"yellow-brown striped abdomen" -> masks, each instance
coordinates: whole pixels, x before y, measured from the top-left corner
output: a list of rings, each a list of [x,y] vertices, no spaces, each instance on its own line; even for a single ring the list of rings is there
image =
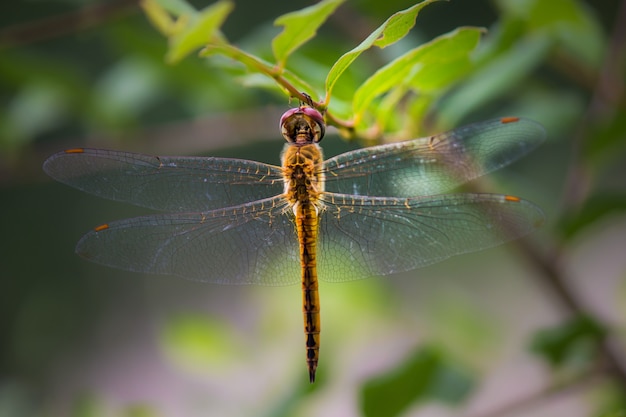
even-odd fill
[[[319,358],[320,336],[321,325],[320,320],[320,308],[318,287],[316,254],[318,230],[318,215],[317,210],[312,204],[299,204],[296,208],[296,224],[300,246],[300,253],[302,277],[303,311],[307,365],[311,382],[315,381],[315,373]]]
[[[322,154],[320,149],[315,143],[306,145],[289,145],[283,153],[283,166],[285,186],[285,194],[292,207],[298,237],[300,253],[304,327],[307,366],[309,371],[310,381],[314,382],[319,357],[320,335],[320,309],[317,274],[317,247],[319,216],[322,211],[322,206],[319,200],[319,195],[323,190],[323,178],[321,172]]]

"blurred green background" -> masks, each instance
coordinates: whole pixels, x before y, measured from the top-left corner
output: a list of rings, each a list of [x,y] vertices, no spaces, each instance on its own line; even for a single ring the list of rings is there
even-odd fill
[[[83,146],[112,148],[155,154],[206,155],[248,158],[276,164],[283,142],[277,129],[278,118],[290,105],[284,96],[243,86],[228,67],[191,56],[173,67],[163,63],[168,43],[149,23],[134,1],[95,2],[68,0],[4,2],[0,6],[0,261],[0,416],[312,416],[316,415],[507,416],[561,416],[622,415],[626,380],[606,356],[607,349],[624,359],[626,287],[626,171],[624,163],[626,139],[624,2],[609,0],[581,2],[558,0],[540,14],[529,13],[536,1],[452,0],[424,8],[412,33],[396,47],[365,53],[337,88],[348,89],[395,55],[464,24],[489,28],[480,53],[490,57],[464,82],[446,94],[432,110],[440,128],[451,128],[461,123],[512,114],[534,118],[548,129],[548,142],[528,157],[492,176],[494,190],[523,197],[539,204],[546,212],[548,223],[523,244],[510,244],[397,276],[321,286],[323,333],[318,383],[310,387],[306,376],[299,287],[227,287],[123,272],[88,263],[72,254],[80,235],[106,221],[143,214],[145,210],[97,199],[51,181],[41,170],[42,160],[59,149]],[[344,3],[294,62],[320,84],[333,61],[352,48],[394,12],[412,5],[411,1],[360,1]],[[252,52],[268,50],[271,38],[280,31],[271,24],[277,16],[311,4],[305,1],[261,2],[241,0],[223,28],[230,41]],[[330,156],[359,145],[346,143],[331,132],[324,141],[325,154]],[[198,9],[209,3],[194,1]]]

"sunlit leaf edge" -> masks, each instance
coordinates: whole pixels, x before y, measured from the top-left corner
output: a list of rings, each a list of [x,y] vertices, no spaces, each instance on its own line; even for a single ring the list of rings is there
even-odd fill
[[[436,61],[439,65],[446,62],[454,64],[453,60],[461,56],[467,56],[474,50],[484,29],[472,27],[465,27],[453,30],[413,49],[392,61],[377,71],[360,86],[354,94],[353,107],[355,124],[361,119],[363,113],[376,97],[387,92],[391,89],[413,78],[421,65],[426,65],[431,61]],[[446,48],[445,52],[440,50]]]
[[[331,68],[326,78],[325,87],[325,104],[328,104],[335,84],[339,78],[361,53],[375,45],[384,48],[396,42],[404,37],[415,24],[415,20],[419,12],[425,7],[439,0],[426,0],[405,10],[396,13],[389,18],[356,47],[351,50],[340,57]],[[398,26],[404,26],[402,29],[393,34],[393,37],[385,38],[386,35],[390,35],[398,29]]]
[[[325,0],[316,4],[297,11],[285,14],[277,18],[273,23],[277,26],[283,26],[283,31],[276,36],[272,41],[272,49],[278,66],[283,68],[288,56],[313,37],[317,32],[317,30],[344,0]]]
[[[170,63],[175,63],[181,60],[195,49],[207,44],[215,32],[218,30],[234,7],[234,3],[228,0],[220,0],[202,11],[197,15],[193,22],[190,22],[184,30],[170,38],[170,47],[166,55],[166,61]]]

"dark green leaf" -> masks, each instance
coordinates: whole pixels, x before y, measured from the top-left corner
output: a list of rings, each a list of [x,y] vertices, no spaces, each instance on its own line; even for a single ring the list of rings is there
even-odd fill
[[[415,88],[428,90],[445,86],[444,80],[453,81],[455,76],[466,71],[469,66],[469,55],[477,45],[482,31],[478,28],[461,28],[441,36],[402,55],[380,69],[361,85],[354,94],[353,108],[356,121],[360,120],[363,113],[376,97],[387,92],[391,89],[408,83]],[[420,77],[423,71],[425,77]]]
[[[598,344],[605,334],[605,329],[598,323],[591,318],[586,316],[577,316],[560,325],[538,331],[534,336],[531,345],[531,350],[543,358],[551,365],[555,367],[563,366],[567,364],[585,364],[592,360],[596,352]]]
[[[142,3],[145,3],[149,1],[157,3],[161,7],[165,10],[177,17],[184,15],[194,15],[198,12],[187,1],[183,0],[142,0]]]
[[[140,4],[149,20],[162,35],[169,36],[175,32],[176,22],[167,10],[156,0],[142,0]]]
[[[379,27],[373,32],[359,45],[339,58],[332,67],[327,76],[325,85],[326,95],[326,102],[328,102],[335,84],[339,78],[357,57],[363,52],[373,46],[377,46],[382,49],[396,42],[404,37],[415,24],[415,20],[419,12],[426,6],[440,0],[426,0],[405,10],[396,13],[389,18]]]
[[[439,113],[442,120],[445,120],[445,124],[451,126],[457,125],[467,114],[479,108],[489,101],[516,87],[521,80],[528,76],[544,59],[549,50],[550,42],[548,38],[536,36],[526,38],[520,41],[507,51],[499,55],[481,68],[466,80],[463,85],[448,96],[440,104]]]
[[[232,10],[234,6],[232,2],[225,0],[221,0],[205,9],[189,20],[189,22],[184,29],[170,38],[170,47],[166,56],[166,60],[171,63],[178,62],[194,50],[206,45],[225,20],[227,16]]]
[[[584,3],[576,0],[534,0],[528,5],[529,9],[526,13],[530,28],[547,32],[565,49],[578,60],[587,65],[598,68],[604,55],[606,40],[602,32],[601,24]]]
[[[253,73],[260,73],[270,77],[275,74],[275,70],[274,65],[256,56],[227,43],[223,42],[208,45],[200,54],[202,56],[208,56],[219,53],[232,59],[244,65],[247,69]],[[286,70],[282,70],[280,75],[292,85],[297,91],[313,92],[314,90],[311,86],[294,74]]]
[[[400,415],[411,405],[419,401],[432,400],[437,400],[452,404],[457,404],[467,396],[473,385],[473,378],[464,370],[450,360],[438,349],[431,347],[425,347],[415,351],[413,355],[398,367],[383,375],[373,378],[364,385],[360,394],[361,409],[366,417],[392,417]]]
[[[284,27],[283,31],[272,40],[272,47],[278,67],[283,67],[289,55],[315,35],[317,30],[344,0],[323,0],[323,1],[298,11],[292,12],[279,17],[274,22],[275,25]]]

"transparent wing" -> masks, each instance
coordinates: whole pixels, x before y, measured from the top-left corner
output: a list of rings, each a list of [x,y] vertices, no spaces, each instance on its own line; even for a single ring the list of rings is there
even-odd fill
[[[544,218],[541,210],[532,204],[514,197],[488,194],[459,194],[417,198],[379,198],[326,194],[324,211],[321,216],[318,249],[318,270],[320,279],[333,282],[353,280],[411,270],[463,253],[481,250],[527,234],[540,225]],[[299,244],[288,205],[282,196],[240,206],[199,213],[183,213],[146,216],[114,222],[97,228],[83,237],[77,245],[77,253],[91,261],[113,267],[138,272],[174,275],[200,281],[225,284],[287,285],[300,282]]]
[[[199,281],[226,284],[286,285],[300,282],[299,248],[295,229],[289,213],[285,213],[286,204],[282,198],[272,198],[245,205],[200,213],[182,213],[145,216],[114,222],[97,228],[84,236],[79,242],[76,249],[77,253],[91,261],[105,265],[130,271],[159,274],[175,275]]]
[[[86,192],[105,198],[129,203],[158,210],[180,212],[204,211],[246,203],[274,196],[282,193],[283,184],[279,167],[257,162],[237,159],[204,157],[163,157],[116,151],[91,149],[75,149],[55,154],[46,160],[43,167],[45,172],[56,180]]]
[[[379,198],[326,194],[324,198],[326,207],[320,222],[318,265],[320,279],[336,282],[365,278],[374,275],[384,275],[411,270],[443,260],[454,255],[481,250],[526,235],[541,225],[544,218],[542,211],[532,203],[510,196],[487,194],[455,194],[416,198]]]
[[[503,118],[473,124],[442,134],[403,142],[370,147],[345,153],[326,160],[324,164],[327,191],[345,194],[397,197],[405,197],[440,194],[466,182],[507,165],[529,152],[541,143],[545,138],[545,131],[541,125],[530,120],[517,118]]]

